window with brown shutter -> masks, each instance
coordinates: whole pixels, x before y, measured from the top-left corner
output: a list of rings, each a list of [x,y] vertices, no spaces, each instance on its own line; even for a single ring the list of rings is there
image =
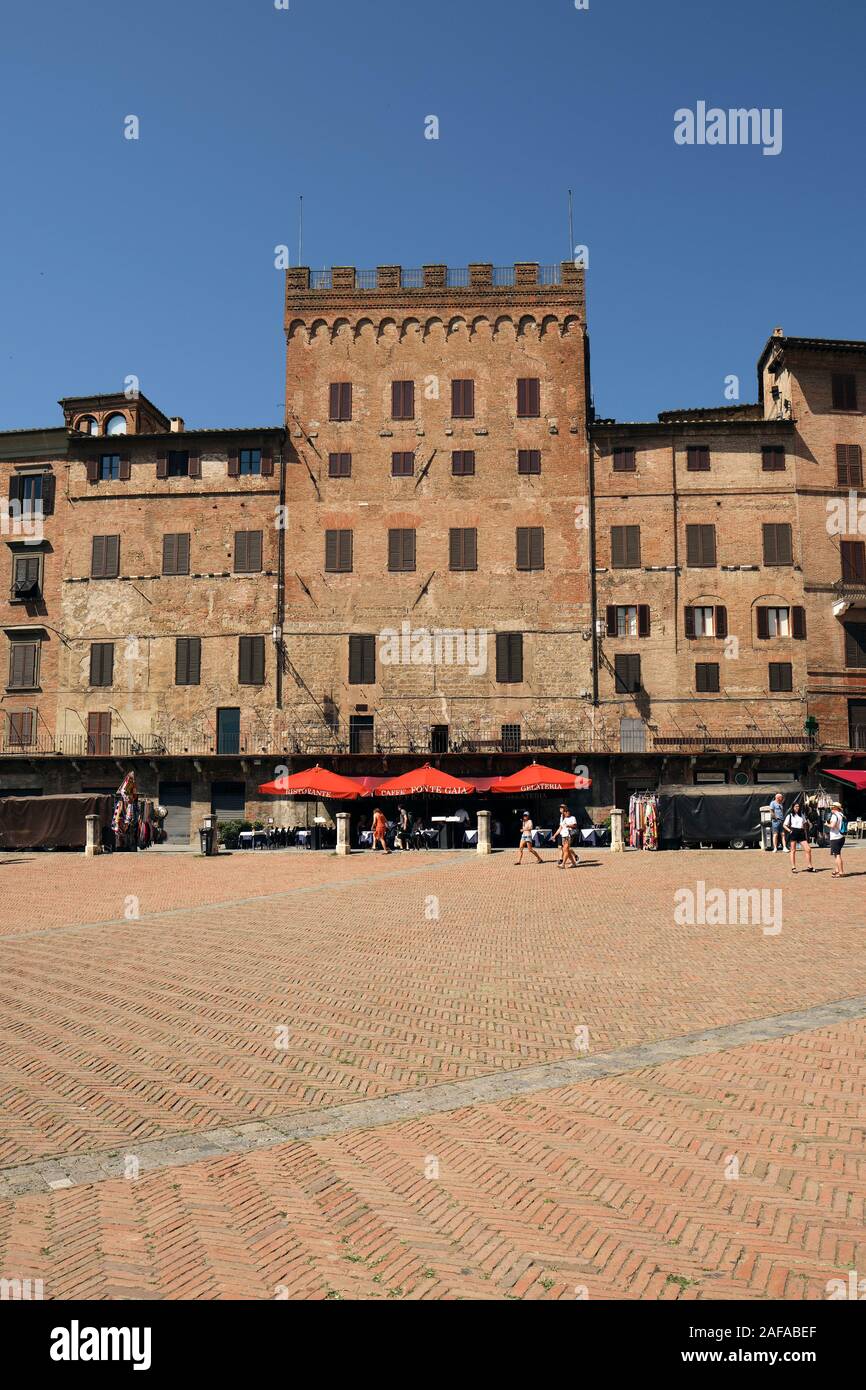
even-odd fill
[[[239,450],[235,449],[228,450],[227,469],[227,475],[230,477],[238,477],[240,470]]]
[[[711,524],[686,525],[686,536],[687,566],[699,568],[712,567],[716,566],[716,539],[715,526]]]
[[[475,571],[477,567],[477,528],[450,528],[449,533],[449,568],[453,571]]]
[[[329,417],[331,421],[343,422],[352,420],[352,384],[348,382],[339,382],[330,384],[329,403]]]
[[[641,561],[640,526],[613,526],[611,530],[611,567],[616,568],[640,568]]]
[[[452,451],[452,476],[471,476],[475,474],[475,452],[470,450]]]
[[[241,636],[239,640],[239,664],[238,683],[246,685],[263,685],[265,668],[265,639],[261,636]]]
[[[157,479],[164,479],[167,477],[168,465],[168,456],[164,454],[157,455],[156,466],[156,475]]]
[[[784,471],[786,467],[786,456],[784,446],[780,445],[762,446],[762,471]]]
[[[262,569],[262,546],[263,534],[261,530],[235,532],[234,573],[260,573]]]
[[[352,454],[349,452],[331,452],[329,455],[329,476],[336,478],[347,477],[351,476],[352,468]]]
[[[638,636],[641,638],[649,637],[651,631],[650,606],[641,603],[638,607]]]
[[[32,601],[41,597],[43,559],[41,555],[13,555],[12,589],[11,601],[16,602]]]
[[[539,417],[540,413],[540,380],[536,378],[517,379],[517,416],[523,418]]]
[[[100,474],[100,460],[95,457],[88,457],[85,461],[87,483],[95,483],[99,480]]]
[[[87,728],[87,754],[93,756],[109,756],[111,752],[111,712],[93,712],[88,715]]]
[[[710,451],[708,447],[704,446],[688,446],[686,451],[687,459],[687,471],[710,471]]]
[[[841,487],[859,488],[863,486],[863,471],[861,446],[854,444],[836,444],[837,485]]]
[[[414,381],[392,381],[392,419],[397,420],[410,420],[414,418]]]
[[[124,481],[130,480],[131,474],[131,458],[127,455],[121,455],[119,459],[119,467],[118,476],[119,480]]]
[[[9,689],[37,689],[40,647],[40,643],[35,641],[12,640],[10,644]]]
[[[693,606],[686,606],[684,609],[684,628],[686,639],[694,639],[696,635],[695,622],[695,611]]]
[[[842,582],[860,584],[866,583],[866,542],[841,540],[840,545],[841,573]]]
[[[469,419],[474,418],[474,379],[456,379],[451,382],[452,392],[452,418],[459,419]]]
[[[496,636],[496,682],[501,684],[506,683],[521,683],[523,679],[523,633],[499,632]]]
[[[7,740],[8,745],[14,747],[30,746],[34,741],[35,727],[36,723],[34,710],[8,711]]]
[[[193,478],[201,478],[201,459],[199,454],[195,452],[190,452],[188,456],[188,467],[187,465],[188,477]]]
[[[101,535],[92,537],[91,578],[113,578],[119,575],[119,535]]]
[[[640,656],[636,654],[617,654],[614,659],[615,681],[615,693],[634,693],[641,690],[641,679]]]
[[[718,693],[720,689],[720,668],[718,663],[695,663],[695,688],[697,693]]]
[[[834,410],[857,411],[857,393],[856,376],[852,374],[833,373],[832,378],[832,406]]]
[[[544,569],[544,529],[540,527],[517,527],[516,532],[516,569],[523,571],[540,570]]]
[[[769,667],[769,689],[771,693],[789,692],[793,691],[793,677],[792,664],[784,662],[770,662]]]
[[[789,566],[793,564],[792,538],[792,529],[790,523],[763,523],[763,561],[766,566]]]
[[[518,474],[526,476],[533,475],[539,475],[541,472],[541,450],[518,450]]]
[[[769,613],[769,609],[765,606],[759,606],[755,608],[756,620],[756,632],[758,640],[768,640],[770,636]]]
[[[114,643],[101,643],[93,642],[90,647],[90,669],[89,684],[93,687],[107,687],[113,684],[113,667]]]
[[[351,572],[353,567],[353,532],[349,529],[343,530],[325,530],[325,572],[344,573]]]
[[[845,646],[845,667],[861,669],[866,668],[866,623],[856,623],[852,622],[844,624]]]
[[[273,455],[270,448],[265,448],[260,455],[260,471],[261,475],[266,477],[273,476],[274,472],[274,462]]]
[[[609,638],[615,638],[618,634],[617,605],[607,605],[605,618],[606,636]]]
[[[163,549],[162,572],[165,576],[178,575],[187,575],[189,571],[190,538],[189,533],[170,533],[163,536]]]
[[[388,531],[388,570],[392,572],[410,572],[416,569],[416,534],[414,529],[393,528]]]
[[[715,607],[715,637],[719,639],[726,639],[728,635],[728,618],[727,607],[720,605]]]
[[[796,640],[805,640],[807,635],[806,628],[806,612],[804,607],[800,606],[794,606],[791,610],[791,627],[792,637]]]
[[[613,471],[620,472],[634,472],[636,469],[636,450],[632,447],[616,447],[613,452]]]
[[[413,451],[394,451],[391,457],[391,474],[393,477],[414,476],[414,471],[415,456]]]
[[[358,685],[365,685],[376,684],[376,665],[375,636],[354,634],[349,636],[349,684]]]
[[[201,657],[201,639],[197,637],[176,638],[175,684],[179,686],[196,686],[200,684]]]

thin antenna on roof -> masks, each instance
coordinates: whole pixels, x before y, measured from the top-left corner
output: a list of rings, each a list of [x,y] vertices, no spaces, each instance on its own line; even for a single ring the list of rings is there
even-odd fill
[[[568,208],[569,230],[569,241],[568,258],[569,262],[573,258],[575,253],[574,248],[573,216],[573,197],[572,190],[568,189]]]
[[[303,195],[299,195],[299,221],[298,244],[298,266],[302,265],[303,247]]]

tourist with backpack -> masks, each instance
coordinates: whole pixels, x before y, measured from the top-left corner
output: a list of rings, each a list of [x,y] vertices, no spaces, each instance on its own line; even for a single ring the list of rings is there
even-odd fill
[[[843,849],[845,837],[847,833],[847,821],[840,803],[834,802],[831,809],[831,814],[828,824],[830,854],[834,861],[833,877],[844,877]]]

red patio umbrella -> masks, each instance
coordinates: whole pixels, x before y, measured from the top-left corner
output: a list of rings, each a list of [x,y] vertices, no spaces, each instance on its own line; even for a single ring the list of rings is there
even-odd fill
[[[572,791],[578,789],[585,789],[591,786],[591,779],[545,766],[535,762],[512,774],[498,778],[493,783],[490,789],[495,793],[512,793],[550,791]]]
[[[422,767],[382,782],[367,795],[395,796],[421,794],[469,795],[475,790],[474,782],[461,780],[427,764]]]
[[[360,784],[352,779],[316,765],[312,768],[262,784],[258,789],[260,793],[275,795],[313,796],[336,799],[355,799],[363,793],[364,789]]]

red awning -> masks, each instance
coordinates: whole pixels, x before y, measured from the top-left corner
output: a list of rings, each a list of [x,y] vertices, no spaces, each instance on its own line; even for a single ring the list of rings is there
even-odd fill
[[[847,783],[860,791],[866,790],[866,770],[845,770],[821,769],[822,775],[827,775]]]
[[[390,796],[424,794],[469,795],[476,789],[472,781],[463,781],[429,765],[424,766],[380,783],[370,795]]]
[[[272,795],[313,796],[331,799],[354,799],[361,795],[364,789],[357,781],[316,765],[315,767],[260,785],[258,789],[260,793]]]
[[[591,784],[591,779],[578,776],[571,772],[565,772],[536,763],[532,764],[512,774],[495,779],[491,788],[493,792],[505,794],[538,791],[565,791],[588,788]]]

